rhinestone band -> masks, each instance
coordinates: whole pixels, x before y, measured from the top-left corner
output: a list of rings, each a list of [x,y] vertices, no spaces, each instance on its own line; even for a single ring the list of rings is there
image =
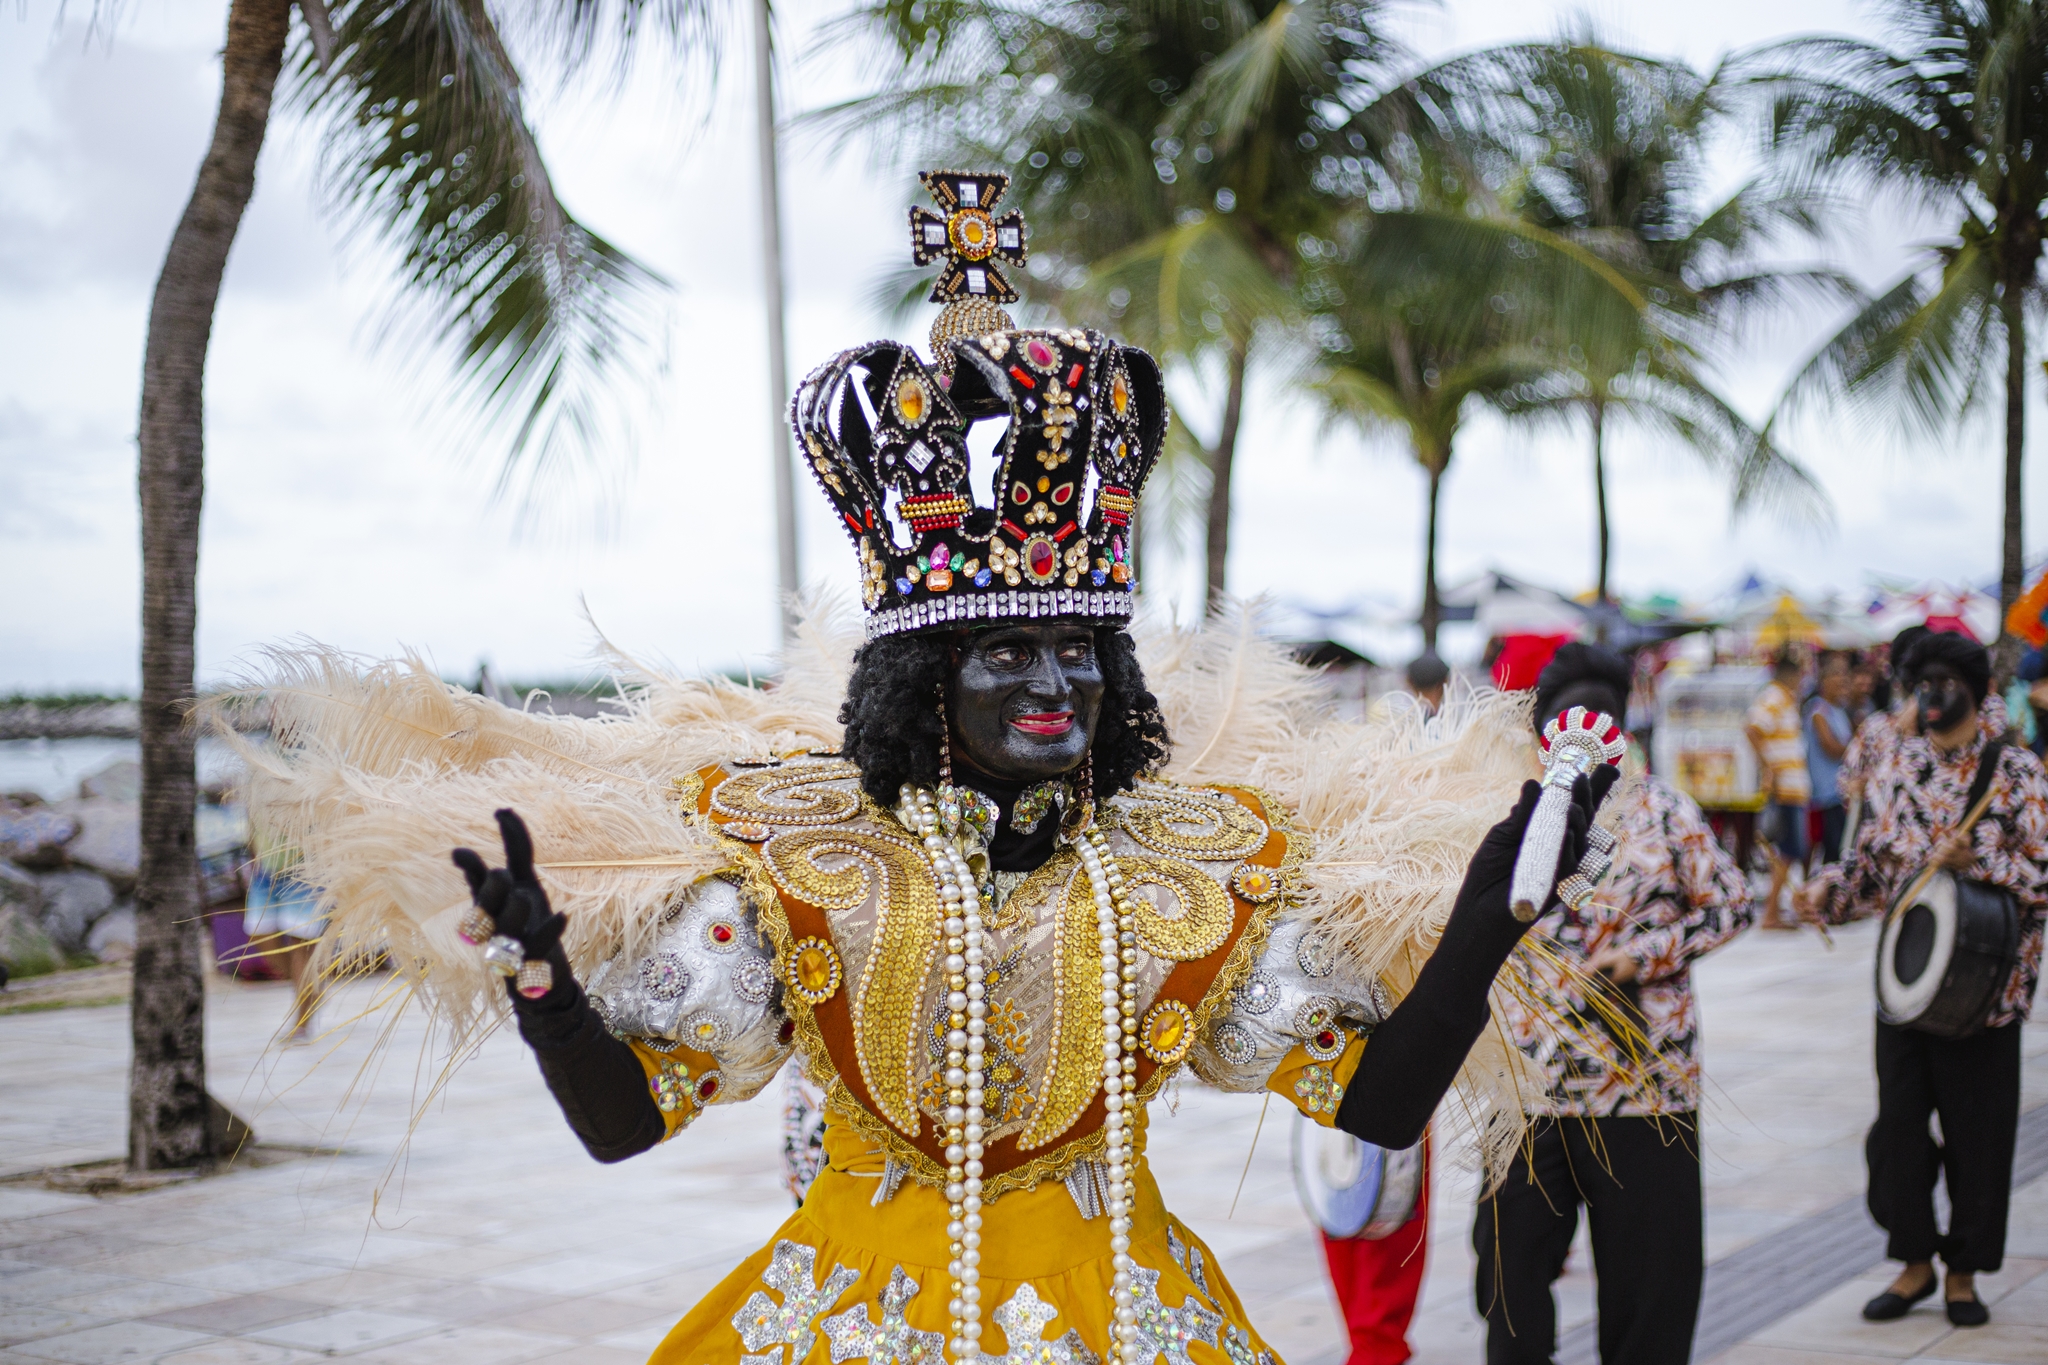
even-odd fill
[[[1072,616],[1098,618],[1131,616],[1132,610],[1131,590],[1102,591],[1062,588],[1058,589],[1013,589],[976,593],[958,593],[877,611],[868,617],[864,631],[868,640],[954,621],[977,620],[1032,619]]]

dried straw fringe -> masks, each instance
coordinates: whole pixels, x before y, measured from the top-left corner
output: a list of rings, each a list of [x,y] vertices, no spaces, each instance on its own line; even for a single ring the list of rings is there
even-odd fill
[[[850,614],[813,601],[780,677],[772,688],[673,676],[604,646],[622,688],[612,714],[592,720],[522,712],[443,683],[419,656],[371,663],[310,643],[272,650],[241,686],[207,704],[206,719],[231,738],[233,720],[268,716],[274,745],[236,744],[248,765],[251,818],[268,842],[296,847],[331,916],[328,954],[382,944],[461,1045],[503,1016],[503,999],[453,929],[468,896],[447,852],[458,845],[497,850],[493,810],[509,805],[525,816],[543,866],[549,894],[569,918],[567,951],[580,974],[617,950],[638,951],[675,892],[723,863],[714,840],[677,805],[674,781],[709,763],[838,744],[837,714],[859,629]],[[1381,706],[1368,721],[1337,719],[1311,674],[1259,630],[1257,603],[1190,630],[1143,619],[1136,629],[1145,669],[1175,737],[1173,781],[1249,783],[1272,793],[1315,838],[1306,871],[1313,909],[1349,968],[1381,975],[1398,995],[1437,940],[1471,851],[1533,770],[1525,702],[1492,691],[1455,688],[1442,715],[1425,722],[1413,706]],[[1499,1170],[1520,1138],[1535,1078],[1496,1025],[1467,1064],[1444,1120],[1476,1141],[1483,1166]]]

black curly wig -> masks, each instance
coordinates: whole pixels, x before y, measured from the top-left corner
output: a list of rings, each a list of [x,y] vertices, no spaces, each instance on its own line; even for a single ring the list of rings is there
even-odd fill
[[[938,781],[942,728],[937,701],[951,677],[957,633],[889,635],[867,643],[855,655],[846,698],[838,716],[845,728],[842,753],[861,769],[863,790],[883,805],[894,804],[905,781],[929,787]],[[1138,776],[1162,764],[1170,752],[1170,738],[1156,699],[1148,690],[1130,635],[1120,626],[1102,625],[1095,627],[1096,649],[1105,684],[1093,747],[1094,795],[1099,800],[1131,788]]]

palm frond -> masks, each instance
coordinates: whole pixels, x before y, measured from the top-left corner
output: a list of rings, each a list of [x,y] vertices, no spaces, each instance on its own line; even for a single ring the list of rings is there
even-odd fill
[[[1266,17],[1213,61],[1202,67],[1178,113],[1179,126],[1201,123],[1213,124],[1215,141],[1225,149],[1235,146],[1251,127],[1268,114],[1286,76],[1297,85],[1313,85],[1320,76],[1323,53],[1316,26],[1325,20],[1320,0],[1281,0]]]
[[[530,491],[599,444],[621,384],[650,364],[651,303],[663,280],[587,228],[562,205],[524,115],[520,80],[483,0],[354,0],[332,11],[337,49],[324,77],[303,54],[297,98],[326,128],[323,169],[326,189],[335,202],[396,253],[403,292],[391,325],[452,349],[463,401],[474,405],[508,441],[498,488],[524,482]]]
[[[1777,406],[1789,414],[1822,400],[1845,396],[1857,404],[1872,421],[1900,415],[1912,430],[1932,436],[1944,431],[1980,399],[1985,375],[1984,357],[2001,337],[1992,298],[1993,264],[1981,247],[1963,247],[1952,254],[1938,276],[1932,264],[1908,274],[1856,312],[1793,376]]]

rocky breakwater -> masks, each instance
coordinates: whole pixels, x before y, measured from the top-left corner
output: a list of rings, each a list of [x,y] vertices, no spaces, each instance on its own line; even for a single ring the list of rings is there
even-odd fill
[[[134,894],[140,863],[139,818],[140,766],[124,760],[83,779],[75,797],[50,802],[26,791],[0,795],[0,961],[10,977],[24,977],[68,967],[128,961],[135,945]],[[201,806],[198,834],[202,864],[202,904],[219,905],[240,895],[239,872],[246,838],[238,810],[208,803]]]

